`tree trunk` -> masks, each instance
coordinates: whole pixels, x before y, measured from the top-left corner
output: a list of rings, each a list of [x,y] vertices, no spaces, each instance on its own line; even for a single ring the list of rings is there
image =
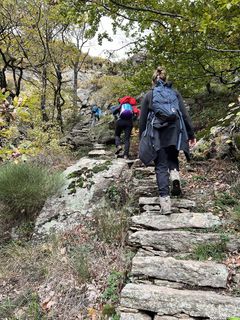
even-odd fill
[[[210,95],[212,92],[211,84],[209,81],[206,85],[207,90]]]
[[[6,68],[7,67],[3,67],[1,71],[0,72],[0,88],[2,89],[6,89],[7,87],[7,83],[5,74]]]
[[[77,111],[77,107],[78,97],[77,93],[78,85],[78,71],[79,65],[78,67],[78,62],[75,62],[73,65],[74,78],[73,79],[73,105],[74,111]]]
[[[49,119],[46,112],[46,98],[47,80],[47,67],[45,63],[43,66],[41,79],[42,83],[41,96],[41,107],[40,105],[42,117],[42,121],[46,121],[45,122],[49,121]]]
[[[57,80],[57,84],[55,94],[55,100],[54,98],[55,105],[57,112],[57,116],[56,118],[60,126],[62,134],[64,132],[63,127],[62,110],[62,106],[63,106],[65,101],[64,100],[61,94],[62,78],[62,74],[61,69],[59,64],[55,67],[57,67],[56,72]]]

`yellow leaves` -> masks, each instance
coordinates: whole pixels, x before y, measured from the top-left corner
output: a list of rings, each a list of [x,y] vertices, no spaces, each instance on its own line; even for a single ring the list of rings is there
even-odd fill
[[[10,139],[17,138],[19,131],[18,133],[18,128],[15,126],[11,126],[13,127],[6,127],[2,129],[1,128],[0,135],[0,136],[6,138],[6,139]]]
[[[19,121],[24,122],[31,122],[31,117],[30,113],[27,109],[23,108],[17,108],[16,113],[19,120]]]
[[[0,126],[6,126],[7,124],[4,118],[2,117],[0,117]]]
[[[97,320],[97,313],[96,309],[92,308],[88,308],[88,316],[89,316],[91,320]]]

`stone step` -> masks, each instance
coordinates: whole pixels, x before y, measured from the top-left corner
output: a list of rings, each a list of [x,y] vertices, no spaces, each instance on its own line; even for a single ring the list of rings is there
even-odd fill
[[[142,227],[140,228],[148,229],[150,228],[156,230],[166,230],[188,228],[211,228],[222,225],[221,224],[219,217],[215,216],[211,213],[195,213],[191,212],[185,213],[175,213],[168,215],[162,215],[158,213],[157,215],[151,214],[144,214],[133,216],[131,219],[132,224],[131,227],[132,229]]]
[[[142,312],[147,311],[155,314],[155,316],[172,316],[182,313],[192,317],[214,320],[225,320],[229,317],[236,317],[240,316],[240,298],[220,294],[213,292],[198,290],[185,290],[163,287],[154,285],[136,284],[129,283],[122,289],[121,296],[120,307],[141,310]]]
[[[145,205],[140,207],[140,212],[144,213],[145,212],[147,214],[159,214],[160,210],[160,205]],[[172,203],[172,210],[173,214],[175,212],[190,212],[190,210],[186,208],[182,207],[180,207],[178,208],[173,206],[174,203]]]
[[[196,206],[196,202],[191,200],[185,199],[180,199],[176,198],[172,199],[171,198],[171,202],[173,207],[184,208],[195,208]],[[140,206],[149,205],[158,205],[159,207],[159,197],[140,197],[139,200],[139,204]]]
[[[149,167],[143,168],[139,167],[134,169],[134,177],[137,179],[142,180],[144,178],[149,178],[150,176],[154,176],[155,178],[155,171],[154,167]]]
[[[93,150],[89,152],[88,155],[88,156],[93,158],[96,157],[101,157],[106,155],[107,154],[105,150]]]
[[[226,288],[228,275],[228,271],[225,265],[217,263],[211,261],[203,262],[188,260],[181,260],[175,259],[171,257],[163,258],[165,257],[149,256],[138,256],[138,254],[132,259],[132,269],[131,274],[136,277],[137,276],[144,276],[144,278],[151,278],[164,280],[176,282],[181,283],[192,286],[208,287],[219,288]]]
[[[156,179],[151,177],[150,176],[147,180],[146,178],[140,180],[140,179],[133,178],[132,182],[134,186],[138,187],[138,188],[142,186],[148,187],[149,186],[158,188],[157,187]]]
[[[153,320],[152,316],[146,313],[142,312],[140,312],[137,310],[131,309],[133,310],[126,309],[124,313],[122,310],[121,315],[121,320]],[[178,315],[171,317],[173,316],[162,316],[156,315],[154,318],[154,320],[190,320],[194,319],[196,320],[196,318],[193,318],[183,314],[178,314]]]
[[[152,317],[145,313],[137,311],[139,310],[130,309],[126,309],[125,312],[121,310],[121,316],[120,320],[152,320]]]
[[[73,130],[71,131],[71,135],[75,137],[76,136],[80,136],[87,135],[89,132],[89,130],[86,130],[82,129],[80,130]]]
[[[105,145],[103,144],[98,143],[94,143],[93,145],[94,149],[104,149],[105,147]]]
[[[223,243],[223,239],[221,234],[215,233],[202,233],[187,231],[157,231],[142,230],[134,232],[130,235],[128,240],[130,245],[140,247],[146,248],[150,248],[156,250],[175,253],[179,252],[186,253],[192,252],[198,245],[203,244],[216,244]],[[228,235],[225,243],[226,247],[226,250],[231,252],[240,250],[240,240],[238,236]]]
[[[177,314],[175,318],[175,316],[171,317],[173,316],[160,316],[158,315],[154,317],[154,320],[194,320],[194,319],[196,320],[196,318],[193,318],[183,314],[179,314],[178,316]]]
[[[139,198],[142,197],[148,197],[155,196],[157,197],[159,193],[155,182],[155,185],[148,185],[148,183],[144,184],[146,185],[136,186],[134,187],[136,191],[135,190],[136,196],[137,194]]]

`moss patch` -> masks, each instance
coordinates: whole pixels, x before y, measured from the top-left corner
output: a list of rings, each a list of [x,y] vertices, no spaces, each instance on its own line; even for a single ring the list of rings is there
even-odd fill
[[[109,168],[109,166],[113,163],[109,160],[103,163],[93,167],[92,170],[93,173],[98,173],[103,171],[107,171]]]
[[[77,188],[85,188],[90,189],[94,182],[90,179],[94,176],[93,175],[103,171],[107,171],[112,163],[112,162],[108,160],[101,164],[95,166],[91,169],[84,167],[82,169],[74,171],[67,176],[68,179],[73,179],[68,186],[69,194],[75,194],[77,190]]]

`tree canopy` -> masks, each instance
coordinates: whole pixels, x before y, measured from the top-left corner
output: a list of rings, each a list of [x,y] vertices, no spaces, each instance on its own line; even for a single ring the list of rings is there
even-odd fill
[[[114,30],[119,27],[135,37],[136,41],[132,53],[142,54],[145,58],[142,66],[137,66],[137,78],[147,79],[147,75],[159,64],[163,64],[169,69],[171,76],[181,87],[192,91],[206,85],[210,91],[212,82],[238,87],[240,82],[239,75],[239,67],[240,40],[239,36],[240,22],[239,14],[240,4],[239,0],[194,0],[167,1],[161,0],[104,0],[81,1],[65,0],[65,5],[71,7],[71,13],[75,16],[83,12],[87,14],[93,33],[97,30],[101,16],[106,15],[112,18]],[[143,87],[148,84],[143,80]]]
[[[177,1],[153,0],[61,0],[57,1],[43,0],[3,0],[0,12],[0,35],[1,43],[2,71],[8,67],[15,72],[15,93],[19,94],[22,72],[26,69],[32,70],[42,77],[42,105],[44,105],[44,88],[49,81],[56,92],[59,88],[59,79],[57,75],[65,68],[75,64],[76,71],[81,65],[81,45],[73,43],[73,30],[83,30],[82,42],[98,33],[99,24],[103,16],[109,16],[112,20],[113,30],[120,28],[126,32],[126,36],[131,35],[134,39],[129,54],[141,56],[141,62],[135,65],[130,58],[124,72],[126,76],[139,86],[139,91],[145,89],[149,84],[150,75],[157,65],[163,65],[169,70],[170,76],[180,88],[188,92],[194,92],[205,86],[211,92],[211,86],[216,83],[233,87],[238,87],[240,83],[239,71],[240,67],[240,40],[239,36],[240,22],[239,14],[240,4],[239,0],[181,0]],[[97,36],[100,44],[104,38],[109,38],[108,29]]]

